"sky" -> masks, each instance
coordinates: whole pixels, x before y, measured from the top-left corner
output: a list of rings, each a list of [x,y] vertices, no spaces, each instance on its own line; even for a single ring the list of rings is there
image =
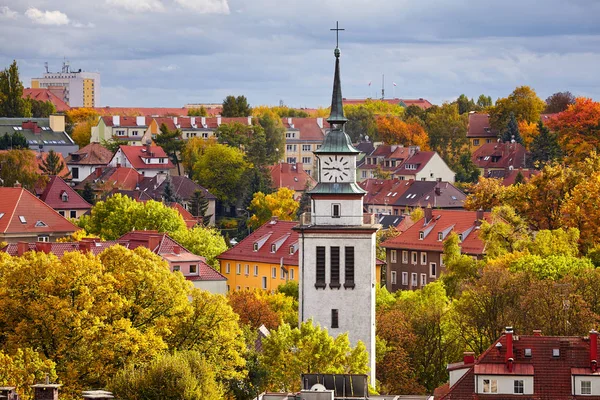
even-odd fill
[[[101,73],[101,106],[180,107],[188,103],[220,103],[228,95],[246,95],[251,105],[277,105],[281,101],[292,107],[328,106],[331,98],[334,63],[335,33],[330,31],[338,20],[343,31],[340,35],[342,91],[345,98],[381,97],[382,74],[385,78],[385,98],[425,98],[436,104],[451,101],[463,93],[476,99],[482,93],[495,99],[506,96],[517,86],[530,85],[543,100],[557,91],[570,91],[575,95],[600,99],[600,23],[600,0],[494,0],[164,0],[0,0],[0,67],[5,68],[16,58],[24,85],[29,88],[31,78],[41,76],[47,61],[51,72],[60,71],[64,59],[69,60],[72,68]]]

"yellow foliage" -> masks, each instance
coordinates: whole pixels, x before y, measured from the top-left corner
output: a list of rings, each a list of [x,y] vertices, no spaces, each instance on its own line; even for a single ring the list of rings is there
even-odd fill
[[[90,143],[91,131],[92,127],[96,125],[95,121],[90,120],[78,123],[75,126],[72,133],[72,138],[75,142],[75,143],[81,147],[84,147]]]
[[[80,241],[85,238],[98,238],[97,236],[88,234],[84,229],[80,229],[71,235],[60,238],[57,239],[57,242],[76,242]]]
[[[465,209],[470,210],[480,210],[478,209],[488,210],[494,207],[501,205],[506,188],[501,183],[500,179],[480,177],[478,184],[473,187],[472,193],[467,196],[464,205]]]
[[[524,143],[525,148],[529,149],[529,147],[533,141],[533,139],[539,134],[537,124],[538,123],[523,121],[518,122],[519,132],[523,140],[523,145]]]
[[[293,197],[294,191],[288,188],[282,187],[277,192],[266,195],[261,192],[256,192],[250,205],[249,209],[254,215],[248,220],[248,225],[254,229],[258,228],[272,217],[275,216],[284,221],[290,221],[295,220],[299,204]]]

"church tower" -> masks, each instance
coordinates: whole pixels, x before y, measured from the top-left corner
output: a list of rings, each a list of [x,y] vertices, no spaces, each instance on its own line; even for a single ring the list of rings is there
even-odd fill
[[[367,222],[363,213],[363,196],[367,193],[356,184],[356,171],[357,155],[361,152],[353,146],[349,137],[344,130],[346,120],[343,110],[340,76],[340,49],[336,47],[334,53],[336,61],[331,108],[331,114],[327,120],[332,126],[321,147],[314,152],[318,163],[318,183],[310,192],[312,210],[303,215],[299,224],[295,229],[299,231],[299,261],[300,265],[299,288],[299,320],[303,322],[311,319],[325,328],[334,336],[347,332],[353,347],[359,340],[364,343],[369,353],[370,367],[370,384],[375,385],[375,290],[376,232],[379,228],[370,217]]]

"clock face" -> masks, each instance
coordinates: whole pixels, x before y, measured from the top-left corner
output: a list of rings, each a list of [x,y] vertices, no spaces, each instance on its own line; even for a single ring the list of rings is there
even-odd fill
[[[327,156],[323,159],[322,168],[322,174],[324,182],[342,182],[347,181],[351,178],[350,165],[350,161],[349,157],[345,156]]]

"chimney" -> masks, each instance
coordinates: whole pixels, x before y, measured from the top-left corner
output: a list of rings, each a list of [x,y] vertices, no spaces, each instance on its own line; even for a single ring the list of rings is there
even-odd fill
[[[27,130],[31,130],[34,134],[38,134],[41,132],[41,128],[38,125],[36,121],[32,121],[28,120],[29,121],[23,121],[21,125],[22,129]]]
[[[180,254],[181,252],[181,247],[176,245],[173,248],[174,255],[175,254]]]
[[[432,219],[432,208],[429,206],[425,208],[424,212],[425,220],[425,224],[429,223]]]
[[[598,332],[592,329],[589,333],[590,343],[590,365],[592,372],[596,372],[597,370],[598,356]]]
[[[14,387],[0,387],[0,399],[13,400],[18,400],[18,397]]]
[[[120,116],[116,115],[112,116],[112,121],[114,126],[119,126],[120,124]]]
[[[87,240],[83,240],[79,242],[79,251],[83,253],[87,253],[91,251],[91,248],[92,242]]]
[[[31,386],[34,392],[33,396],[33,400],[58,400],[58,389],[63,385],[59,384],[50,384],[49,382],[48,375],[46,375],[45,383],[41,384],[36,384]]]
[[[146,124],[146,118],[143,116],[136,116],[136,125],[139,126],[145,126]]]
[[[411,145],[410,147],[409,145],[409,156],[411,156],[420,151],[420,146]]]
[[[201,117],[201,122],[203,128],[206,124],[206,117]]]
[[[248,116],[247,119],[248,126],[251,126],[252,124],[252,116]]]
[[[436,186],[434,190],[435,195],[437,196],[441,196],[441,188],[438,186]]]
[[[21,256],[28,251],[29,251],[29,245],[27,242],[19,241],[17,244],[17,255],[20,256]]]
[[[95,171],[94,169],[95,177],[98,178],[101,176],[103,169],[102,167],[96,167]]]
[[[117,162],[116,164],[116,168],[120,168],[122,166],[120,162]]]
[[[293,125],[292,118],[293,117],[287,117],[287,121],[288,125],[292,126]]]
[[[149,140],[148,139],[145,145],[146,149],[146,150],[149,155],[151,155],[151,141]]]
[[[13,186],[15,188],[21,188],[22,186],[20,182],[18,181],[16,181]]]
[[[540,330],[533,330],[533,336],[540,337],[538,336],[542,336],[542,331]]]
[[[221,120],[223,119],[219,116],[218,118],[217,116],[217,126],[220,126],[221,124]]]
[[[49,118],[49,125],[51,130],[55,132],[64,132],[65,130],[65,116],[63,115],[50,115]]]
[[[473,352],[464,352],[463,355],[463,362],[465,365],[469,364],[473,364],[475,361],[475,353]]]
[[[191,127],[196,127],[196,118],[194,117],[190,117],[190,123]]]
[[[476,226],[480,226],[484,218],[484,212],[481,208],[476,211],[476,219],[475,224]]]
[[[513,328],[511,327],[506,327],[505,333],[506,339],[506,349],[505,362],[508,369],[508,373],[513,371],[514,356],[513,345]]]
[[[43,252],[47,254],[51,253],[51,248],[52,244],[48,242],[37,242],[35,243],[36,251],[39,252]]]
[[[271,220],[272,225],[273,224],[278,222],[278,216],[272,216],[270,222]]]
[[[167,174],[165,173],[158,173],[156,176],[156,183],[158,186],[162,184],[166,179],[167,178]]]
[[[323,118],[321,117],[317,118],[316,119],[317,124],[321,130],[322,128],[323,130]]]
[[[153,235],[148,237],[148,247],[151,251],[156,252],[158,251],[158,247],[161,241],[162,236],[159,236]]]
[[[178,117],[173,117],[173,121],[174,125],[177,125],[178,123]]]

